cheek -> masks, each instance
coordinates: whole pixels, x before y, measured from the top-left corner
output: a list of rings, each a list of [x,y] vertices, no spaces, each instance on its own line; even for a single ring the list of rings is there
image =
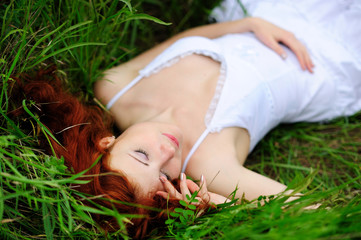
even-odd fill
[[[158,191],[165,191],[165,189],[163,185],[160,181],[159,179],[159,182],[155,184],[154,185],[149,192],[150,196],[153,197],[156,193]]]
[[[181,172],[182,166],[182,161],[180,156],[179,159],[176,164],[175,170],[178,174],[178,176]]]
[[[172,164],[174,165],[169,168],[167,173],[169,174],[172,179],[179,178],[181,171],[182,166],[181,163],[177,162],[178,163]]]
[[[139,200],[146,198],[153,198],[157,191],[163,191],[165,190],[163,186],[163,185],[158,178],[153,180],[148,180],[144,182],[135,182],[130,179],[129,179],[134,187],[135,187],[136,197]]]
[[[141,197],[142,198],[150,199],[154,197],[155,196],[157,191],[166,191],[161,183],[157,184],[156,183],[153,185],[146,189],[142,189],[138,192],[137,196]]]

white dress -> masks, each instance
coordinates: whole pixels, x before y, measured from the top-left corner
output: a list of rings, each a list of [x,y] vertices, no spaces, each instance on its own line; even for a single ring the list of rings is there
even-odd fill
[[[361,109],[361,36],[361,14],[361,4],[351,1],[347,2],[327,1],[280,1],[259,1],[251,0],[243,2],[250,15],[261,17],[294,33],[308,48],[315,66],[313,75],[306,71],[302,71],[296,57],[285,47],[288,56],[286,60],[282,60],[278,55],[260,42],[251,33],[239,34],[229,34],[213,40],[202,37],[190,37],[179,40],[154,59],[151,63],[144,68],[134,80],[123,89],[108,103],[107,107],[111,108],[115,101],[145,77],[161,70],[166,67],[176,63],[180,58],[190,54],[199,54],[208,56],[221,63],[221,70],[215,94],[210,104],[205,120],[206,129],[191,150],[186,159],[182,170],[185,171],[188,162],[199,146],[209,133],[218,132],[227,127],[239,127],[247,129],[250,135],[250,152],[269,131],[280,123],[288,123],[302,121],[326,121],[336,117],[352,115]],[[219,21],[229,20],[242,17],[243,13],[237,0],[225,0],[220,8],[213,10],[212,17]]]

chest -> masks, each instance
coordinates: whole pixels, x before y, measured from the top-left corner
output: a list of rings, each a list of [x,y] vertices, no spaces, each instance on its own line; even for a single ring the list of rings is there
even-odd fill
[[[197,108],[207,108],[212,97],[213,97],[216,85],[219,77],[220,65],[219,63],[207,57],[199,55],[193,54],[186,57],[178,59],[177,62],[169,66],[165,66],[159,71],[150,75],[139,82],[138,86],[133,90],[138,92],[139,98],[134,101],[147,102],[157,107],[182,106],[197,106]]]
[[[119,113],[115,113],[116,121],[120,128],[124,129],[137,122],[142,121],[157,120],[166,112],[170,113],[172,119],[182,130],[185,137],[186,135],[185,151],[191,147],[202,133],[205,128],[204,120],[208,110],[211,101],[214,96],[215,90],[220,74],[220,63],[208,57],[200,55],[193,54],[180,59],[175,63],[164,67],[158,71],[153,73],[146,77],[143,77],[140,81],[121,97],[114,108]],[[127,112],[126,115],[121,113]]]
[[[204,119],[210,103],[214,95],[219,76],[220,67],[219,63],[207,57],[199,55],[194,54],[178,59],[178,61],[157,71],[142,79],[119,99],[117,108],[120,111],[127,111],[128,115],[120,114],[116,114],[128,119],[123,119],[119,118],[117,122],[129,122],[131,125],[135,119],[149,119],[167,110],[172,110],[174,118],[176,122],[182,125],[196,124],[198,127],[200,123],[204,125]],[[125,128],[129,126],[122,126]]]

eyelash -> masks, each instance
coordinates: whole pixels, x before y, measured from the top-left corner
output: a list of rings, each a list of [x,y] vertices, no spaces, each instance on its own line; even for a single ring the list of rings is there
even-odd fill
[[[149,155],[145,150],[141,149],[138,149],[134,151],[142,154],[144,154],[148,159]],[[160,172],[168,179],[166,180],[169,180],[170,182],[171,179],[169,175],[163,171]]]
[[[149,155],[145,150],[141,149],[138,149],[134,152],[137,152],[143,154],[144,154],[148,159]]]
[[[169,175],[163,171],[160,172],[164,175],[165,175],[165,176],[169,182],[171,179]]]

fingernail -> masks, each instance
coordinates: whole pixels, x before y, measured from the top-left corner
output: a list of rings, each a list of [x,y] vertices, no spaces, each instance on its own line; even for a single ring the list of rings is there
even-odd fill
[[[184,173],[181,173],[180,178],[180,180],[183,180],[184,178]]]
[[[202,184],[204,181],[204,177],[202,173],[200,181]]]
[[[163,176],[162,176],[159,178],[161,182],[165,183],[167,179]]]
[[[283,59],[286,59],[287,57],[286,53],[282,53],[281,56]]]

